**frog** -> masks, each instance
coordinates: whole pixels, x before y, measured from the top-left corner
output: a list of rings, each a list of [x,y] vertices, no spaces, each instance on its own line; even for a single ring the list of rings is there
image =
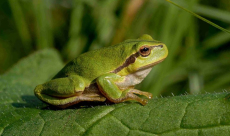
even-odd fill
[[[102,102],[119,103],[129,101],[135,101],[145,106],[148,102],[148,99],[152,99],[153,95],[149,92],[146,92],[135,89],[135,85],[140,84],[149,73],[153,67],[164,60],[168,55],[168,51],[167,46],[163,43],[153,39],[149,34],[145,34],[137,39],[132,39],[126,40],[116,45],[108,46],[98,49],[89,51],[80,55],[76,58],[69,62],[49,81],[36,86],[33,93],[42,101],[46,103],[63,109],[81,102]],[[147,98],[140,97],[142,96]]]

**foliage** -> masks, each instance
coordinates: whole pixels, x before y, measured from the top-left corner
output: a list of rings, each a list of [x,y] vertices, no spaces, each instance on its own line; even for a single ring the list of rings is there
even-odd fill
[[[208,92],[221,92],[230,88],[230,71],[229,73],[230,66],[229,59],[230,47],[228,46],[230,41],[230,35],[215,28],[206,23],[196,19],[192,15],[165,1],[161,0],[147,0],[149,1],[135,0],[126,1],[120,0],[108,0],[103,1],[97,0],[71,0],[65,1],[37,0],[35,1],[19,0],[0,1],[1,26],[0,41],[0,72],[3,72],[22,57],[36,50],[52,47],[58,49],[66,63],[83,52],[115,44],[129,38],[136,38],[145,33],[149,34],[156,39],[165,42],[169,49],[169,56],[164,62],[154,68],[144,82],[137,87],[143,90],[152,92],[154,96],[175,94],[176,95],[187,93],[194,94]],[[229,29],[230,17],[230,2],[227,0],[215,1],[201,0],[203,1],[193,0],[188,1],[178,0],[172,0],[181,6],[205,17],[217,24],[225,28]]]
[[[225,99],[226,93],[199,95],[189,95],[161,98],[155,98],[149,101],[149,102],[145,107],[137,103],[123,103],[111,105],[98,106],[87,104],[87,106],[81,107],[77,106],[64,110],[58,110],[51,107],[48,107],[34,96],[32,91],[37,84],[42,83],[50,79],[63,65],[61,60],[56,51],[52,50],[42,50],[22,60],[18,63],[6,73],[0,77],[0,135],[8,136],[15,135],[19,136],[40,135],[111,135],[128,135],[133,136],[137,135],[158,136],[171,136],[175,135],[180,136],[189,135],[193,136],[198,135],[211,135],[216,136],[229,134],[230,128],[230,109],[229,105],[230,101]]]

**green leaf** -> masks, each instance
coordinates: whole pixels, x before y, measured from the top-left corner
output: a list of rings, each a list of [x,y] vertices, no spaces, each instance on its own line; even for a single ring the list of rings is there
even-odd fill
[[[43,50],[43,51],[37,52],[19,62],[8,72],[0,77],[0,134],[5,136],[10,135],[21,135],[25,136],[30,135],[111,135],[131,135],[129,136],[142,135],[153,136],[157,135],[168,136],[175,135],[179,136],[190,135],[192,136],[197,135],[229,135],[230,129],[230,101],[225,99],[226,93],[198,95],[190,95],[162,98],[153,98],[145,107],[135,102],[129,102],[111,105],[92,106],[82,107],[74,107],[63,110],[52,109],[43,103],[34,96],[33,91],[35,86],[48,80],[59,70],[63,67],[63,65],[59,56],[55,50]]]

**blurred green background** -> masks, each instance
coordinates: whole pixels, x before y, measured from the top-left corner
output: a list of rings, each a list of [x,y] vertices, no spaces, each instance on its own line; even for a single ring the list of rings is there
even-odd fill
[[[154,67],[150,74],[138,87],[142,90],[152,92],[154,96],[165,95],[195,94],[199,93],[228,91],[230,87],[230,34],[223,32],[208,24],[202,21],[197,19],[188,13],[163,0],[0,0],[0,73],[2,74],[20,59],[38,50],[46,48],[56,48],[60,53],[63,59],[66,63],[84,52],[100,48],[104,46],[110,46],[126,39],[137,38],[143,34],[149,34],[155,39],[163,42],[169,47],[169,56],[164,62]],[[230,0],[172,0],[180,5],[200,15],[229,30],[230,28]]]

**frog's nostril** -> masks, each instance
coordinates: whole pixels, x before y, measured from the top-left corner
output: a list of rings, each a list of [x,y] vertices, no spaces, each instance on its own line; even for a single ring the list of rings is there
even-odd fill
[[[163,48],[163,45],[159,45],[157,46]]]

